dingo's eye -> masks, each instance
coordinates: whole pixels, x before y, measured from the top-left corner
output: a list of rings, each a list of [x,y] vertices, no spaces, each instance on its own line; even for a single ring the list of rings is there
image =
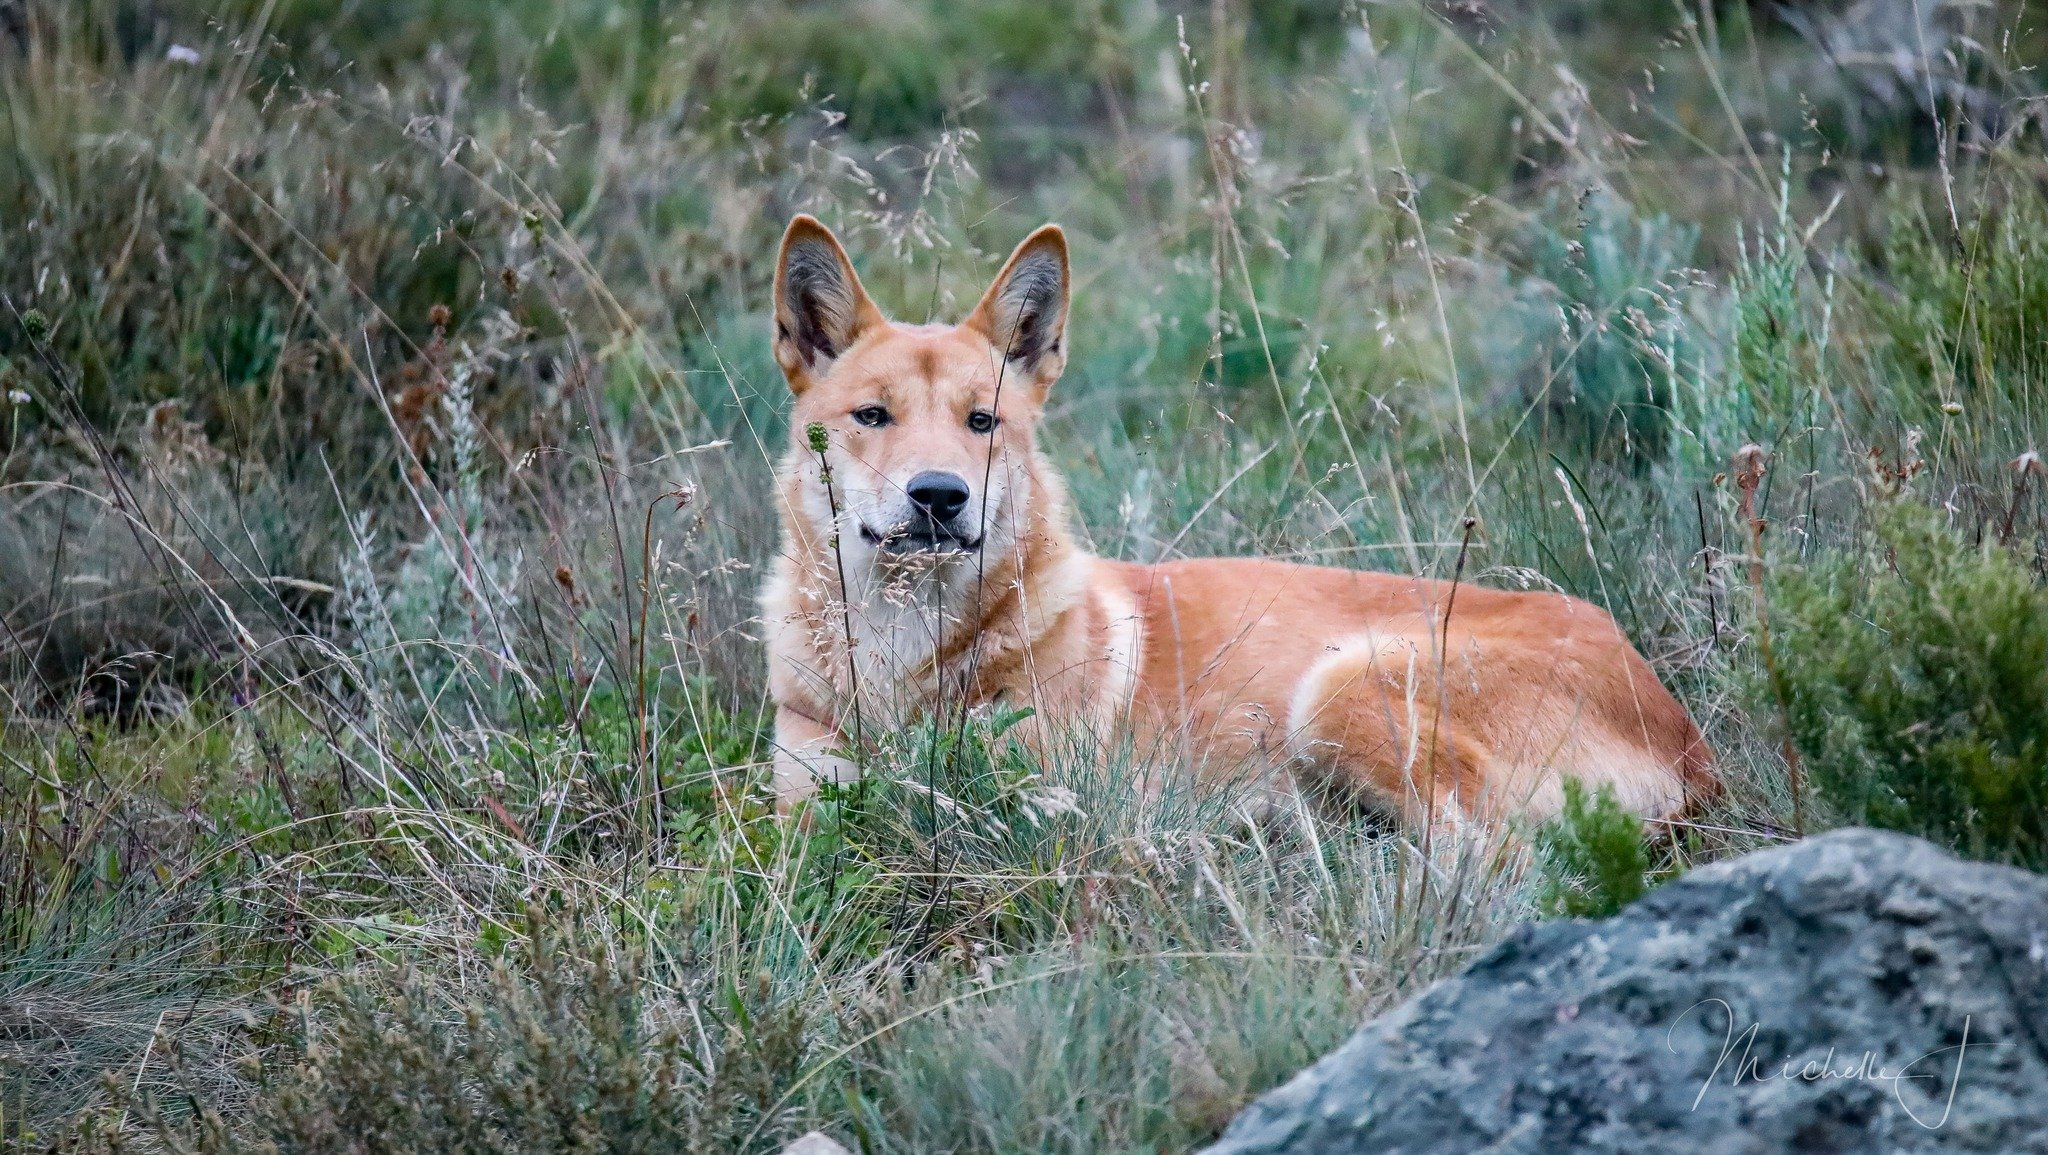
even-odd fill
[[[856,422],[866,427],[880,427],[889,424],[891,417],[887,409],[880,405],[867,405],[854,410],[851,415]]]
[[[987,410],[978,409],[971,412],[967,419],[967,425],[970,430],[977,433],[989,433],[998,425],[998,419],[995,414]]]

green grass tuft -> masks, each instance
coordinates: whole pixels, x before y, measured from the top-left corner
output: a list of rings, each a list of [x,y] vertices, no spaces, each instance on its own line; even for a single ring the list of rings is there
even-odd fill
[[[1588,792],[1581,780],[1569,777],[1564,783],[1564,808],[1559,816],[1539,828],[1535,840],[1544,872],[1538,902],[1549,913],[1576,918],[1603,918],[1615,914],[1647,892],[1656,881],[1651,855],[1644,837],[1641,819],[1620,807],[1611,786],[1603,784],[1597,792]]]

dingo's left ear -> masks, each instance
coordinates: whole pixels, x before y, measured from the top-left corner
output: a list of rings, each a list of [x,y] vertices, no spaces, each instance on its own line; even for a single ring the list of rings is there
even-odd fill
[[[833,361],[865,333],[887,322],[865,291],[841,244],[829,229],[809,214],[798,214],[789,224],[780,247],[774,286],[775,356],[793,391],[799,394],[828,372]]]
[[[1057,225],[1047,224],[1035,231],[1018,246],[963,326],[984,334],[1014,367],[1024,372],[1042,389],[1049,388],[1065,365],[1064,329],[1068,315],[1070,274],[1068,251],[1063,232]]]

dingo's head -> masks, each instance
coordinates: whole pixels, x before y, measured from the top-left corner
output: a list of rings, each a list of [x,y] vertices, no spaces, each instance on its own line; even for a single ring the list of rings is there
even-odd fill
[[[1057,226],[1045,225],[1023,240],[968,318],[956,326],[895,324],[867,296],[842,246],[826,227],[806,214],[793,219],[782,240],[774,288],[774,354],[795,396],[792,420],[804,509],[815,525],[831,525],[835,502],[842,554],[853,560],[888,563],[950,553],[996,555],[1012,548],[1031,489],[1034,430],[1047,394],[1065,364],[1064,334],[1070,281],[1065,237]],[[825,490],[811,439],[814,426],[824,429],[832,492]]]

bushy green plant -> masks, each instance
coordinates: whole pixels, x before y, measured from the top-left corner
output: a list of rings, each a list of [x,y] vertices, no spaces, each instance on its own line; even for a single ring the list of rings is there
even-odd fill
[[[1970,411],[2005,412],[2010,405],[2022,419],[2007,426],[2023,440],[2009,452],[2031,447],[2048,426],[2042,408],[2048,397],[2048,237],[2048,197],[2031,183],[2017,182],[1987,192],[1996,205],[1964,221],[1959,235],[1946,219],[1902,207],[1894,211],[1885,234],[1883,260],[1896,291],[1874,295],[1873,303],[1906,370],[1897,379],[1909,388],[1894,400],[1906,414],[1926,421],[1943,402],[1959,402]]]
[[[824,786],[795,824],[776,817],[762,779],[728,775],[727,788],[679,790],[669,825],[676,854],[719,881],[718,895],[745,941],[779,947],[794,945],[793,930],[829,944],[835,962],[863,966],[890,952],[920,960],[940,952],[1025,946],[1067,927],[1083,890],[1094,886],[1086,860],[1101,850],[1100,821],[1087,815],[1075,790],[1048,782],[1046,772],[1005,737],[1022,715],[929,720],[887,736],[864,757],[868,775],[856,783]],[[703,897],[682,900],[696,909]]]
[[[378,544],[365,519],[357,519],[352,553],[341,561],[344,589],[343,615],[364,660],[357,667],[373,695],[433,711],[451,693],[491,703],[518,687],[505,684],[518,675],[513,646],[519,639],[516,587],[520,561],[516,551],[501,550],[487,532],[482,484],[480,432],[470,390],[472,364],[453,366],[432,418],[446,428],[448,491],[427,493],[429,526],[422,539],[401,549],[404,560],[388,581],[380,583],[374,561]]]
[[[2028,568],[1991,540],[1979,544],[1948,526],[1939,512],[1908,499],[1877,509],[1866,549],[1830,557],[1802,570],[1787,570],[1775,580],[1771,598],[1787,716],[1816,793],[1838,819],[1918,833],[1974,856],[2040,867],[2048,864],[2048,595]]]
[[[1670,431],[1670,417],[1682,376],[1698,373],[1700,353],[1686,325],[1683,272],[1697,242],[1698,230],[1660,215],[1641,217],[1610,191],[1590,190],[1576,203],[1575,219],[1561,227],[1532,229],[1531,262],[1545,283],[1541,320],[1555,349],[1537,370],[1556,439],[1597,457],[1646,464],[1662,458]],[[1553,217],[1566,208],[1554,194],[1545,214]]]
[[[1540,827],[1535,838],[1543,873],[1538,903],[1551,913],[1569,917],[1603,918],[1614,914],[1646,893],[1655,882],[1652,858],[1643,835],[1642,820],[1621,806],[1609,784],[1590,792],[1578,778],[1567,778],[1564,783],[1564,807],[1559,816]]]
[[[1703,390],[1698,398],[1696,424],[1703,449],[1716,464],[1743,442],[1773,443],[1801,420],[1812,421],[1821,381],[1816,370],[1826,311],[1811,308],[1804,288],[1808,257],[1807,244],[1791,214],[1790,152],[1780,167],[1775,221],[1738,237],[1739,253],[1731,284],[1733,318],[1727,383],[1714,395]]]
[[[916,910],[910,941],[932,942],[951,938],[1010,946],[1062,923],[1080,893],[1086,855],[1100,847],[1076,789],[1050,781],[1046,768],[1013,743],[1007,733],[1027,712],[968,717],[958,726],[939,720],[894,737],[876,760],[874,777],[836,802],[848,841],[860,856],[879,865],[882,888],[866,900],[884,908]],[[934,877],[930,864],[951,863],[950,877]]]
[[[1008,962],[985,992],[934,1010],[931,998],[913,1000],[905,1015],[926,1010],[861,1055],[861,1078],[877,1106],[868,1129],[876,1152],[1044,1152],[1051,1155],[1190,1150],[1212,1139],[1260,1089],[1284,1079],[1340,1042],[1356,1025],[1346,1010],[1359,999],[1343,967],[1328,958],[1116,956],[1059,951]]]
[[[232,1120],[206,1109],[195,1118],[174,1117],[148,1096],[133,1105],[169,1152],[196,1155],[391,1155],[464,1151],[486,1155],[773,1150],[790,1136],[780,1094],[806,1061],[809,1029],[801,1004],[776,1001],[745,976],[729,976],[694,1007],[679,1006],[642,978],[637,963],[587,952],[573,919],[541,912],[531,948],[493,970],[482,989],[464,997],[415,968],[388,968],[329,979],[303,1005],[278,1009],[293,1037],[281,1052],[249,1060],[258,1072],[253,1095]]]

